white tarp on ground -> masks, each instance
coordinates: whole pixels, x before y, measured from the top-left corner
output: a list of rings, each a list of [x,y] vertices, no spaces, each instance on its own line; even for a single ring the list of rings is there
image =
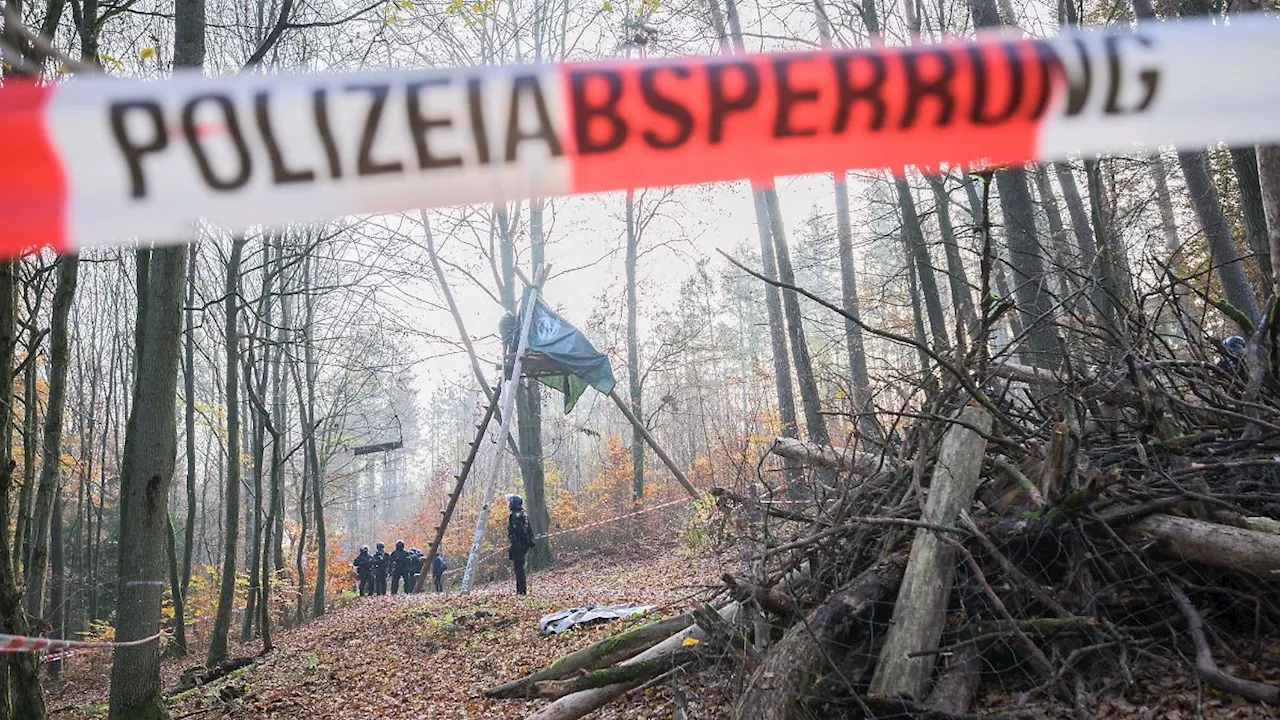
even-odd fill
[[[598,606],[593,604],[552,613],[541,618],[539,622],[539,631],[544,634],[559,634],[577,625],[629,617],[649,612],[657,607],[652,605],[637,606],[634,602],[620,605]]]

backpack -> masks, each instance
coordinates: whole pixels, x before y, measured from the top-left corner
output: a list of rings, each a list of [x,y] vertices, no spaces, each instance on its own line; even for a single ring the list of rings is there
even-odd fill
[[[535,546],[535,539],[527,515],[523,512],[516,512],[509,515],[508,530],[509,543],[512,549],[527,549]]]
[[[448,568],[447,562],[439,554],[433,559],[432,568],[433,574],[440,575]]]

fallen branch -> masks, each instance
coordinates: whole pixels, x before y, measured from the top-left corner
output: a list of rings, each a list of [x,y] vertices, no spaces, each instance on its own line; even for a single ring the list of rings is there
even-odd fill
[[[575,692],[560,698],[530,716],[527,720],[575,720],[613,701],[644,681],[630,681],[617,683],[602,687]],[[642,653],[623,662],[622,666],[644,663],[656,658],[669,657],[681,651],[685,640],[691,638],[700,642],[707,639],[704,631],[695,623]],[[740,603],[732,602],[719,610],[719,616],[732,623],[736,619],[740,610]]]
[[[889,467],[882,455],[851,450],[844,448],[805,442],[785,437],[776,437],[768,451],[773,454],[810,465],[825,467],[851,472],[857,475],[871,475]]]
[[[600,669],[567,679],[538,681],[533,684],[538,696],[554,700],[576,692],[605,687],[616,684],[646,681],[687,663],[700,659],[705,653],[698,644],[671,654],[636,663]]]
[[[486,697],[507,699],[533,696],[536,692],[534,685],[539,682],[558,680],[582,672],[610,666],[629,658],[676,632],[688,627],[694,622],[693,613],[685,613],[674,617],[641,625],[582,648],[559,659],[550,665],[523,677],[483,690]]]
[[[1222,671],[1214,662],[1203,628],[1203,620],[1186,595],[1171,582],[1165,585],[1188,623],[1188,629],[1196,649],[1195,667],[1198,675],[1209,685],[1219,690],[1236,694],[1254,701],[1280,706],[1280,687],[1264,683],[1246,680]]]

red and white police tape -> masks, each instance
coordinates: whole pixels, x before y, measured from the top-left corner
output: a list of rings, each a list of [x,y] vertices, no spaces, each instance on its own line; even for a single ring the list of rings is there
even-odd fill
[[[674,57],[544,65],[311,74],[238,75],[210,78],[185,70],[158,82],[85,75],[53,86],[8,80],[0,92],[0,258],[40,245],[66,251],[143,241],[184,242],[200,219],[237,231],[256,226],[464,204],[742,179],[770,182],[774,176],[909,166],[994,166],[1143,148],[1280,141],[1280,19],[1250,16],[1065,32],[1052,39],[1029,39],[1004,32],[969,41],[919,46],[735,56]]]
[[[82,641],[0,634],[0,653],[66,651],[78,649],[109,648],[138,646],[152,642],[160,638],[164,633],[157,633],[146,638],[130,641]]]

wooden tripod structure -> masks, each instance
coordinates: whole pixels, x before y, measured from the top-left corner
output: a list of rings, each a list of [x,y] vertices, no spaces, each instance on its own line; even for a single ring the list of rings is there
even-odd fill
[[[425,584],[425,578],[439,551],[443,538],[474,464],[488,428],[501,401],[502,409],[499,436],[501,442],[509,434],[511,418],[514,414],[515,383],[522,377],[537,377],[565,372],[554,361],[539,353],[527,353],[528,338],[534,307],[550,266],[544,265],[538,269],[530,286],[533,292],[520,320],[519,338],[514,356],[508,365],[510,371],[497,386],[484,414],[460,471],[455,477],[455,483],[424,561],[423,570],[416,581],[415,592],[421,592]],[[634,414],[625,400],[614,390],[608,394],[627,419],[691,497],[698,500],[701,494]],[[480,541],[489,513],[500,464],[495,461],[491,476],[485,488],[485,497],[463,580],[462,591],[465,595],[469,590]],[[527,360],[528,366],[521,372]]]

